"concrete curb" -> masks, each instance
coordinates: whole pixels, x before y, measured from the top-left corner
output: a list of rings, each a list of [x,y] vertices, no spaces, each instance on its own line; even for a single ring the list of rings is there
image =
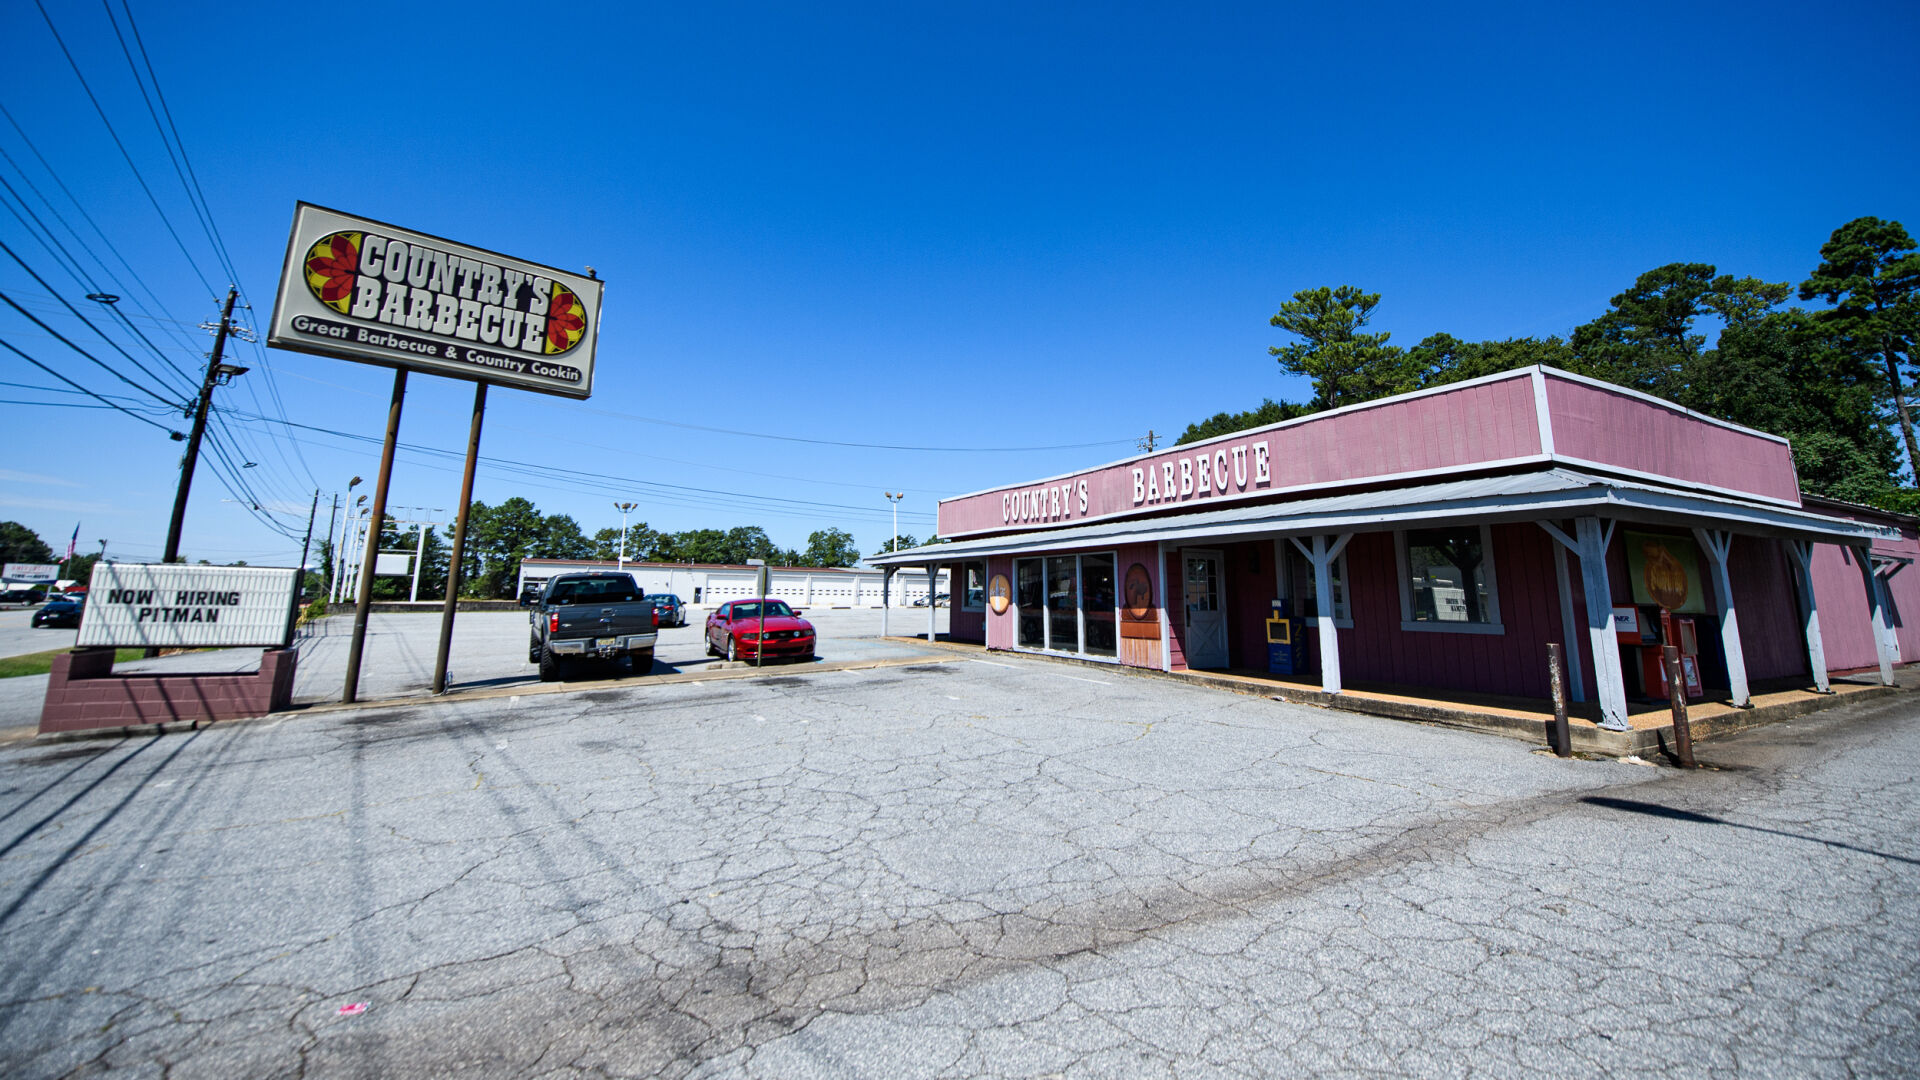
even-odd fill
[[[1305,690],[1263,686],[1256,680],[1198,672],[1165,672],[1085,659],[1023,652],[989,653],[978,645],[941,641],[930,646],[954,653],[1008,656],[1085,667],[1146,678],[1172,678],[1197,685],[1294,704],[1301,704],[1496,735],[1547,747],[1547,720],[1456,707]],[[1905,692],[1899,686],[1856,686],[1848,692],[1813,696],[1800,700],[1772,703],[1711,717],[1691,717],[1690,730],[1697,742],[1855,702],[1870,701]],[[1573,751],[1612,757],[1667,755],[1673,740],[1672,724],[1620,732],[1598,728],[1588,721],[1578,720],[1569,725]],[[925,638],[890,637],[894,640],[929,647]]]

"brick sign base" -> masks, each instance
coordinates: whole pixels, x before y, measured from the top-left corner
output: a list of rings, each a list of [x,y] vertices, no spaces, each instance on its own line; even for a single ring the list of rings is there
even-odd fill
[[[114,648],[76,650],[53,658],[39,729],[39,734],[257,717],[290,707],[298,654],[290,649],[265,649],[258,673],[114,675]]]

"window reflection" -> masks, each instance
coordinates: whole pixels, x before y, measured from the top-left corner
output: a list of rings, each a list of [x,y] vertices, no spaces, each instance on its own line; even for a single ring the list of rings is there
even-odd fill
[[[1406,535],[1407,565],[1413,621],[1468,623],[1488,623],[1493,620],[1486,579],[1485,552],[1478,527],[1459,529],[1409,530]]]
[[[1055,650],[1072,652],[1079,650],[1078,614],[1079,610],[1078,582],[1076,571],[1076,558],[1071,555],[1046,558],[1047,589],[1046,606],[1048,617],[1048,647]]]
[[[1085,614],[1085,652],[1092,655],[1117,657],[1116,583],[1114,558],[1110,553],[1081,556],[1082,598]]]
[[[1015,601],[1018,613],[1017,643],[1022,647],[1045,648],[1045,590],[1043,585],[1041,559],[1021,559],[1015,561]]]

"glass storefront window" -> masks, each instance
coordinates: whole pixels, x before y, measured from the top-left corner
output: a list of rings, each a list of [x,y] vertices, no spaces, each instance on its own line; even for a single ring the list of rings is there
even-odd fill
[[[962,609],[974,611],[984,610],[986,603],[987,579],[985,562],[969,562],[962,565],[963,585]]]
[[[1082,595],[1085,623],[1084,653],[1097,656],[1117,657],[1116,585],[1114,556],[1110,554],[1092,554],[1081,557]]]
[[[1109,553],[1014,559],[1015,642],[1017,647],[1118,659],[1118,608],[1116,555]]]
[[[1041,559],[1020,559],[1015,561],[1015,603],[1017,607],[1017,645],[1038,649],[1045,647],[1045,592]]]
[[[1298,599],[1296,615],[1303,618],[1314,619],[1318,617],[1317,584],[1312,561],[1295,552],[1290,553],[1289,561],[1293,587],[1292,595]],[[1337,621],[1350,619],[1344,580],[1348,557],[1343,550],[1328,569],[1332,588],[1334,616]]]
[[[1477,526],[1464,528],[1408,530],[1405,536],[1406,564],[1403,571],[1406,576],[1411,621],[1441,624],[1484,625],[1499,621],[1488,588],[1489,565],[1482,532]]]
[[[1077,559],[1073,555],[1046,558],[1048,648],[1058,651],[1074,652],[1079,650],[1079,599],[1076,566]]]

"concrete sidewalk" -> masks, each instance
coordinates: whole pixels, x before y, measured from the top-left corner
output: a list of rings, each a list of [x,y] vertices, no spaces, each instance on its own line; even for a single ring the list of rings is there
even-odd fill
[[[1167,678],[1276,700],[1389,718],[1456,727],[1546,745],[1553,716],[1550,702],[1520,697],[1368,683],[1351,684],[1335,695],[1320,690],[1318,683],[1243,669],[1165,672],[1044,654],[998,653],[1150,678]],[[1806,688],[1777,688],[1751,694],[1752,707],[1739,710],[1726,701],[1706,700],[1688,705],[1689,726],[1694,740],[1699,741],[1879,696],[1898,694],[1920,684],[1920,668],[1896,669],[1901,686],[1881,686],[1876,672],[1832,677],[1829,695]],[[1629,701],[1629,730],[1620,733],[1599,727],[1597,704],[1575,704],[1568,720],[1573,751],[1617,757],[1665,755],[1674,744],[1673,723],[1666,702]],[[980,645],[939,640],[934,648],[967,656],[985,656],[988,652]],[[923,636],[887,639],[926,648],[928,640]]]

